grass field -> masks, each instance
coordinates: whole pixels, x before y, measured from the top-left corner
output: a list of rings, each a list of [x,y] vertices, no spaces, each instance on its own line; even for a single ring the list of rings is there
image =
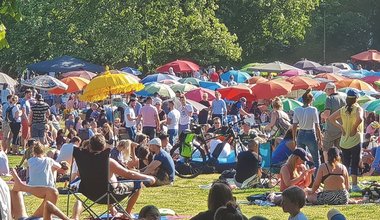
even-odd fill
[[[191,216],[207,209],[207,200],[208,190],[200,189],[198,185],[205,185],[210,183],[219,177],[218,173],[211,175],[201,175],[197,178],[188,180],[186,179],[177,178],[173,186],[166,186],[154,188],[145,188],[135,207],[134,212],[138,212],[144,205],[152,204],[160,208],[169,208],[181,215]],[[353,205],[335,206],[339,210],[345,214],[350,219],[356,219],[360,220],[368,219],[372,220],[380,219],[380,205],[371,204]],[[288,214],[283,213],[281,207],[262,207],[254,205],[241,204],[240,206],[244,214],[249,218],[255,215],[261,215],[271,219],[288,219]],[[326,213],[334,206],[310,206],[301,209],[309,219],[326,219]],[[246,197],[253,194],[263,193],[272,190],[279,191],[277,187],[273,189],[260,189],[238,190],[234,190],[234,195],[238,201],[246,201]],[[41,201],[32,196],[25,196],[25,202],[28,213],[32,213],[40,203]],[[58,207],[66,211],[66,206],[67,196],[61,195],[58,201]],[[18,156],[9,156],[11,166],[14,167],[22,158]],[[376,180],[380,181],[380,177],[361,177],[359,181],[368,180]],[[75,203],[73,197],[71,197],[71,204]],[[357,193],[350,196],[362,196]],[[83,214],[84,218],[88,214]]]

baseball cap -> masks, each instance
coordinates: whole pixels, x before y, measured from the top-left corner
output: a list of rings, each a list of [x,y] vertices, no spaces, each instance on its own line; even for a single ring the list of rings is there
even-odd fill
[[[293,152],[292,154],[298,156],[304,161],[308,162],[309,160],[307,157],[307,153],[304,149],[300,148],[296,148]]]
[[[248,100],[244,97],[242,97],[241,96],[240,101],[245,102]]]
[[[336,87],[336,85],[334,83],[330,82],[326,84],[325,89],[325,90],[328,89],[335,89]]]
[[[156,145],[161,147],[161,142],[160,138],[155,138],[151,139],[148,143],[150,145]]]
[[[346,220],[346,217],[340,212],[336,209],[331,209],[327,214],[328,220]]]
[[[352,98],[355,97],[357,98],[358,97],[358,93],[354,90],[353,89],[349,89],[347,92],[347,96]]]

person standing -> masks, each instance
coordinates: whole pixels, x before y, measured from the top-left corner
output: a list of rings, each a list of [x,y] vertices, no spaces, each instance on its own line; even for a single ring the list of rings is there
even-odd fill
[[[13,95],[9,95],[5,98],[7,99],[2,103],[2,119],[3,117],[2,128],[3,135],[2,142],[2,149],[3,149],[5,153],[7,153],[10,146],[10,133],[11,135],[10,125],[7,121],[6,119],[7,115],[7,109],[9,108],[12,96]]]
[[[340,141],[340,146],[342,150],[343,160],[343,164],[346,166],[347,170],[351,169],[352,185],[352,191],[356,192],[360,192],[361,190],[357,183],[357,178],[360,159],[361,151],[361,147],[363,140],[364,125],[363,124],[363,110],[357,102],[358,96],[357,92],[351,89],[347,91],[346,105],[335,112],[328,118],[329,122],[341,130],[342,134]],[[336,120],[341,119],[342,123],[340,123]]]
[[[146,103],[140,110],[140,114],[138,116],[138,121],[142,121],[142,132],[147,135],[148,135],[150,139],[153,139],[160,130],[159,120],[158,113],[157,109],[152,105],[152,98],[147,96]]]
[[[174,106],[174,101],[168,101],[169,109],[170,110],[167,116],[167,120],[166,122],[168,129],[169,141],[171,145],[174,145],[176,138],[177,140],[178,134],[178,129],[179,125],[180,113]]]
[[[136,105],[136,101],[137,102],[135,98],[131,98],[128,105],[125,109],[124,112],[124,117],[125,125],[129,140],[135,141],[136,135],[136,124],[137,116],[136,118],[134,109]]]
[[[340,129],[336,127],[331,123],[327,120],[329,116],[341,108],[346,105],[346,103],[345,96],[339,93],[337,93],[335,84],[333,83],[328,83],[325,88],[325,90],[327,97],[325,107],[326,105],[325,110],[321,115],[322,119],[327,121],[326,122],[326,126],[323,141],[322,149],[323,151],[324,161],[328,161],[327,153],[330,148],[335,147],[340,148],[339,141],[340,143],[340,138],[342,133]]]
[[[7,83],[4,83],[3,86],[3,88],[1,92],[1,102],[3,103],[7,101],[7,97],[8,95],[12,95],[12,93],[11,88],[10,90]]]
[[[221,100],[221,95],[217,90],[215,93],[215,98],[212,103],[212,117],[213,119],[216,117],[220,118],[223,123],[224,121],[224,120],[227,115],[227,109],[225,101],[222,98]]]
[[[179,129],[178,133],[180,134],[185,130],[190,128],[190,124],[193,113],[193,108],[191,104],[187,104],[186,101],[186,97],[183,95],[180,97],[181,105],[179,109],[180,114],[179,125]]]
[[[301,107],[297,107],[294,111],[293,120],[293,125],[292,129],[294,141],[296,141],[297,147],[305,149],[307,148],[310,153],[311,153],[315,168],[318,168],[320,163],[319,146],[321,146],[322,140],[322,135],[319,124],[318,111],[315,107],[311,106],[313,100],[313,96],[309,88],[302,96],[303,104],[305,104]],[[298,135],[297,136],[297,127],[299,127]]]
[[[45,144],[45,127],[47,123],[47,118],[50,114],[50,110],[48,104],[44,102],[41,95],[37,94],[35,98],[36,99],[36,103],[31,107],[31,111],[29,117],[29,124],[31,127],[31,137],[44,144]]]
[[[7,117],[10,127],[12,134],[12,147],[11,145],[12,153],[15,154],[15,155],[19,153],[19,134],[21,127],[21,113],[19,108],[17,104],[19,99],[18,100],[18,96],[14,95],[10,100],[10,105],[7,110]]]
[[[202,99],[199,103],[203,105],[208,108],[205,108],[203,109],[199,112],[198,117],[198,123],[202,125],[203,125],[208,123],[208,119],[210,108],[210,102],[208,100],[208,95],[209,94],[205,93],[202,95]]]

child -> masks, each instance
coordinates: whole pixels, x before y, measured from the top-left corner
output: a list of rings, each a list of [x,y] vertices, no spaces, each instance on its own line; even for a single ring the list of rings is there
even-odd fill
[[[281,205],[283,209],[283,211],[290,214],[289,218],[287,219],[292,220],[307,220],[307,217],[299,210],[305,205],[306,197],[305,193],[300,187],[296,186],[292,186],[283,191],[282,196],[282,201]]]

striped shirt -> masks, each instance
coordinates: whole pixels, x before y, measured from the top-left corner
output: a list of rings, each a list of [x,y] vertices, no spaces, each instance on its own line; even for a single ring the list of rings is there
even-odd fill
[[[46,113],[49,109],[49,105],[47,103],[43,102],[38,102],[32,106],[31,109],[33,114],[32,117],[32,123],[46,123]]]

